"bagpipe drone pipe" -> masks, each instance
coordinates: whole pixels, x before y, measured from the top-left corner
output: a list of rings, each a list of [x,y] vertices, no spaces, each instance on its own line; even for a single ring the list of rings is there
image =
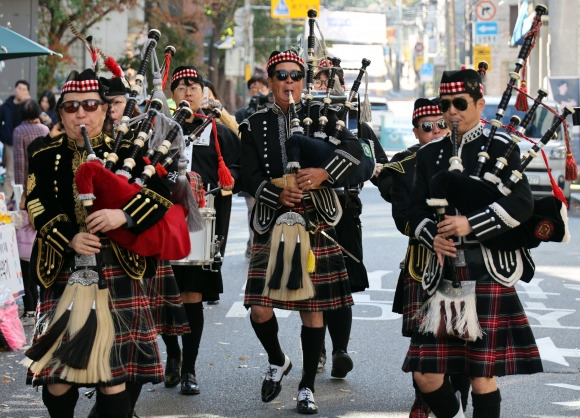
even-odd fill
[[[323,102],[323,106],[305,106],[306,109],[320,109],[318,117],[317,131],[313,133],[314,137],[308,136],[302,133],[301,121],[291,105],[291,134],[285,143],[288,162],[288,169],[292,171],[309,167],[324,167],[324,165],[340,144],[345,129],[358,131],[359,124],[358,89],[362,78],[370,61],[364,58],[359,73],[348,95],[331,95],[334,78],[329,79],[329,86],[326,92],[313,93],[307,94],[307,101],[318,102]],[[375,159],[373,149],[375,144],[367,138],[357,138],[362,150],[362,157],[359,164],[354,167],[342,182],[334,186],[338,187],[347,187],[363,183],[371,178],[375,169]],[[330,129],[329,118],[336,121],[332,135],[326,135],[325,130]],[[306,114],[305,120],[311,119],[310,115]],[[330,116],[330,112],[334,113],[334,119]]]
[[[526,36],[516,63],[515,72],[511,72],[509,81],[496,111],[496,119],[490,121],[491,127],[485,147],[478,155],[478,161],[472,173],[463,173],[460,160],[455,153],[452,159],[459,160],[459,164],[452,164],[449,170],[437,173],[430,181],[431,197],[435,199],[444,199],[461,213],[466,214],[491,204],[500,198],[509,195],[518,182],[524,178],[523,172],[530,162],[555,134],[568,115],[574,113],[574,109],[566,107],[560,115],[541,102],[547,93],[541,89],[521,122],[513,117],[505,127],[500,121],[505,113],[513,90],[519,91],[518,102],[526,101],[530,98],[524,90],[515,86],[516,81],[520,78],[517,72],[522,69],[534,43],[541,21],[541,16],[548,10],[543,6],[538,4],[533,26]],[[507,251],[522,248],[534,248],[545,241],[566,242],[569,238],[566,209],[567,204],[558,186],[553,184],[555,196],[535,198],[533,213],[529,219],[507,233],[481,242],[488,248]],[[524,133],[539,106],[543,106],[556,115],[554,122],[530,151],[524,154],[517,166],[508,167],[508,160],[522,138],[526,138]],[[501,152],[495,152],[496,160],[491,162],[490,155],[495,147],[499,147],[502,141],[494,141],[495,134],[501,127],[505,129],[510,139],[509,145]],[[503,173],[507,166],[511,171]]]
[[[153,162],[142,157],[146,145],[169,150],[173,145],[182,151],[184,141],[181,125],[193,114],[187,103],[182,103],[172,119],[164,115],[162,109],[167,106],[161,99],[152,99],[146,113],[131,120],[129,116],[137,102],[137,96],[140,92],[149,61],[153,56],[153,63],[156,63],[155,46],[160,34],[153,29],[150,33],[150,41],[145,45],[137,78],[142,83],[137,88],[133,87],[117,132],[112,152],[108,154],[105,164],[98,159],[82,163],[75,176],[79,196],[79,200],[91,200],[93,210],[106,209],[122,209],[134,220],[136,225],[129,228],[121,227],[105,233],[111,240],[123,247],[141,256],[163,259],[179,259],[190,253],[190,244],[187,217],[191,218],[198,207],[187,204],[196,199],[174,202],[146,188],[146,182],[155,176],[161,181],[167,174],[167,169],[160,164],[158,155]],[[120,170],[112,171],[119,161],[118,150],[127,146],[125,136],[136,119],[140,123],[138,131]],[[156,76],[161,77],[159,69],[153,69]],[[169,72],[167,61],[162,71]],[[137,167],[145,173],[133,173]],[[166,50],[166,56],[172,52]]]
[[[510,133],[511,143],[506,146],[504,152],[497,160],[495,165],[486,164],[489,168],[482,178],[464,173],[458,170],[443,170],[434,175],[430,182],[431,199],[443,199],[464,215],[491,204],[500,198],[511,194],[513,189],[523,178],[523,172],[533,158],[538,155],[543,146],[550,140],[568,115],[574,113],[573,109],[566,107],[562,113],[555,120],[550,128],[530,151],[523,155],[517,167],[511,167],[507,165],[509,157],[522,137],[521,130],[525,130],[525,126],[521,126],[516,135],[515,127],[516,121],[506,127]],[[566,205],[564,197],[548,196],[534,199],[534,207],[532,215],[529,219],[507,233],[481,242],[489,248],[500,250],[513,250],[524,247],[529,249],[537,247],[541,242],[551,241],[558,242],[567,242],[569,235],[567,225]],[[536,109],[532,107],[524,119],[529,119],[528,115]],[[508,167],[512,172],[503,172]],[[540,103],[538,98],[535,103]]]

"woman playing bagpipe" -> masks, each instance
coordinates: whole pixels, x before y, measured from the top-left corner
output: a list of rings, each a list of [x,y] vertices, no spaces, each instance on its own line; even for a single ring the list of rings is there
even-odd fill
[[[182,335],[183,349],[180,349],[177,336],[161,335],[167,347],[168,358],[165,373],[167,387],[173,387],[180,383],[180,393],[186,395],[200,394],[200,389],[197,381],[195,366],[204,324],[203,301],[214,301],[219,299],[219,294],[223,292],[223,283],[220,264],[212,264],[209,269],[205,266],[195,265],[184,265],[181,263],[172,265],[190,325],[191,333]],[[223,238],[220,250],[222,257],[225,253],[232,203],[232,191],[239,174],[240,141],[235,132],[220,123],[212,123],[185,149],[185,156],[189,161],[188,171],[196,172],[201,178],[202,183],[197,186],[206,190],[221,187],[222,192],[214,196],[215,212],[215,233]],[[184,100],[188,102],[191,108],[195,113],[184,122],[183,129],[185,135],[189,135],[204,122],[204,114],[200,107],[203,96],[204,80],[196,68],[192,66],[181,66],[174,70],[170,82],[173,100],[178,103]]]
[[[515,185],[510,193],[487,202],[467,213],[457,213],[461,197],[447,206],[435,197],[431,179],[439,173],[459,168],[458,175],[469,176],[478,164],[478,156],[488,141],[479,118],[484,105],[483,87],[479,73],[473,70],[444,71],[440,84],[439,107],[447,124],[452,127],[452,135],[425,145],[417,152],[415,178],[409,207],[410,227],[415,236],[432,254],[423,274],[423,287],[430,296],[426,298],[419,316],[420,327],[413,334],[403,368],[407,372],[411,371],[426,402],[438,417],[463,417],[463,409],[444,374],[464,374],[471,378],[474,417],[499,417],[501,397],[496,382],[496,376],[537,373],[542,371],[540,356],[529,324],[514,286],[517,279],[530,280],[533,274],[533,263],[527,248],[502,251],[486,247],[484,241],[494,237],[509,239],[515,227],[530,218],[533,208],[533,198],[525,177]],[[510,140],[503,134],[497,134],[488,150],[489,159],[482,168],[488,172],[509,146]],[[505,181],[520,162],[517,146],[505,161],[507,166],[500,178]],[[473,192],[464,194],[462,198],[478,202],[476,186]],[[443,207],[438,220],[434,220],[434,207]]]
[[[303,375],[298,387],[297,408],[299,413],[309,414],[316,413],[318,409],[313,397],[315,376],[324,337],[323,311],[349,306],[353,304],[342,252],[337,243],[333,226],[340,218],[340,206],[331,187],[348,178],[350,172],[360,161],[363,152],[358,141],[349,130],[344,131],[334,152],[327,154],[324,163],[319,167],[304,165],[294,174],[289,169],[286,142],[300,125],[299,120],[310,119],[310,132],[317,132],[321,103],[311,103],[311,113],[306,113],[307,105],[300,100],[305,76],[305,62],[293,51],[273,51],[267,64],[268,83],[275,100],[273,106],[257,111],[240,125],[242,137],[242,154],[241,177],[244,189],[256,199],[252,219],[255,235],[249,267],[244,304],[251,309],[250,320],[255,333],[268,354],[269,367],[262,385],[262,400],[269,403],[280,394],[282,378],[290,372],[292,364],[288,356],[284,354],[278,340],[278,326],[273,308],[299,311],[302,319],[301,343],[303,358]],[[330,110],[325,131],[328,135],[334,135],[337,119],[335,111]]]
[[[62,89],[58,105],[62,126],[60,134],[54,137],[38,138],[29,148],[29,165],[27,209],[31,220],[38,232],[31,259],[35,274],[45,288],[39,304],[39,318],[33,345],[25,352],[32,375],[32,385],[43,385],[43,400],[52,417],[73,417],[79,386],[97,386],[97,412],[99,417],[129,416],[131,408],[126,382],[141,384],[163,382],[163,372],[156,340],[155,328],[140,279],[154,271],[158,261],[148,256],[150,238],[162,238],[171,231],[174,256],[182,256],[190,250],[183,209],[176,214],[169,199],[174,183],[155,175],[144,188],[123,190],[110,184],[107,193],[96,197],[94,211],[89,211],[79,199],[84,197],[79,190],[86,179],[75,175],[81,167],[94,167],[105,171],[101,160],[116,146],[119,157],[127,156],[131,143],[123,139],[118,145],[102,131],[108,108],[104,89],[91,68],[80,73],[72,71]],[[104,202],[122,195],[128,197],[117,207],[103,208]],[[108,236],[122,236],[132,243],[124,247]],[[145,163],[138,157],[136,170],[142,170]],[[105,175],[96,179],[105,183]]]

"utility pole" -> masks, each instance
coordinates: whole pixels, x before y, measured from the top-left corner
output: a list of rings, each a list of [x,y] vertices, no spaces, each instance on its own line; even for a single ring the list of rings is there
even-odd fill
[[[455,29],[455,13],[454,0],[447,0],[446,30],[447,40],[447,69],[450,70],[456,69],[456,52]]]

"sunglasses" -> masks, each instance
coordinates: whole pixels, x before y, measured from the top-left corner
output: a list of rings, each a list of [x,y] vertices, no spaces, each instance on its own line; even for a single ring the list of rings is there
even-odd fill
[[[100,105],[104,104],[104,102],[100,100],[92,99],[86,99],[88,100],[78,101],[74,100],[61,103],[60,107],[67,113],[76,113],[82,105],[83,110],[87,112],[93,112],[97,110]]]
[[[451,103],[457,110],[461,111],[465,111],[470,103],[474,101],[467,101],[466,99],[462,98],[456,98],[451,101],[449,100],[440,100],[438,104],[439,108],[443,113],[449,110]]]
[[[303,79],[304,77],[304,73],[303,71],[295,70],[290,71],[284,70],[276,70],[273,74],[279,81],[283,81],[287,80],[288,76],[294,81],[299,81]]]
[[[435,123],[439,129],[446,129],[447,125],[444,119],[440,119],[435,122],[422,122],[420,126],[423,131],[427,133],[432,131],[434,129]]]

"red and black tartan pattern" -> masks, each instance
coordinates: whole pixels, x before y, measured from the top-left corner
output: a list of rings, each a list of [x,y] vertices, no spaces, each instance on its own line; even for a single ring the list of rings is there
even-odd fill
[[[190,332],[188,320],[182,301],[177,283],[173,270],[169,261],[160,260],[158,266],[157,272],[155,276],[144,280],[154,322],[157,334],[174,335],[181,335]]]
[[[442,113],[438,106],[423,106],[414,110],[412,118],[413,119],[426,116],[435,116],[442,115]]]
[[[176,80],[184,78],[200,79],[199,75],[198,74],[195,70],[188,68],[187,68],[178,72],[172,76],[170,83],[171,85]]]
[[[65,93],[76,92],[99,92],[100,90],[99,82],[96,78],[91,80],[84,80],[80,81],[74,80],[69,81],[64,84],[61,90],[61,95]]]
[[[302,58],[292,51],[284,51],[270,58],[267,64],[266,68],[269,69],[273,65],[283,62],[294,62],[302,66],[303,70],[306,67],[305,63]]]
[[[415,315],[421,308],[423,299],[423,294],[422,283],[414,279],[408,274],[401,274],[399,280],[403,280],[403,286],[402,327],[402,335],[406,337],[411,337],[418,324],[418,321]]]
[[[316,260],[315,272],[310,274],[311,279],[315,287],[315,295],[312,299],[301,301],[283,301],[273,300],[262,295],[265,284],[265,278],[269,255],[269,238],[271,234],[271,230],[267,233],[262,235],[255,233],[254,242],[250,261],[244,301],[246,307],[253,305],[267,306],[286,310],[313,311],[333,310],[353,305],[348,276],[345,266],[342,252],[338,246],[319,233],[310,236],[310,244]],[[307,207],[309,219],[316,224],[319,229],[323,230],[336,240],[335,229],[324,223],[316,221],[316,214],[312,205],[311,201],[306,201],[310,204]]]
[[[402,368],[404,372],[415,371],[425,373],[465,374],[471,377],[487,377],[538,373],[543,371],[540,355],[530,326],[516,291],[514,287],[505,287],[487,277],[479,280],[476,287],[478,319],[484,333],[483,338],[473,342],[454,338],[444,339],[437,339],[431,334],[414,333]]]
[[[148,299],[144,292],[143,285],[140,280],[130,279],[119,265],[108,265],[103,268],[103,273],[107,281],[110,295],[109,302],[115,328],[115,339],[110,358],[112,376],[112,380],[108,382],[102,382],[110,386],[118,385],[126,381],[130,381],[138,383],[161,383],[164,379],[164,373],[157,344],[155,328],[151,314]],[[51,287],[45,290],[38,307],[40,318],[51,318],[63,292],[70,273],[60,273],[55,282]],[[39,374],[33,375],[32,384],[36,386],[60,382],[60,370],[54,371],[50,368],[46,368]],[[37,327],[34,339],[38,338],[38,330],[44,328],[41,319]]]
[[[439,95],[449,94],[453,94],[467,92],[479,91],[483,96],[484,92],[484,88],[482,84],[475,82],[456,81],[456,82],[441,83],[439,89]]]

